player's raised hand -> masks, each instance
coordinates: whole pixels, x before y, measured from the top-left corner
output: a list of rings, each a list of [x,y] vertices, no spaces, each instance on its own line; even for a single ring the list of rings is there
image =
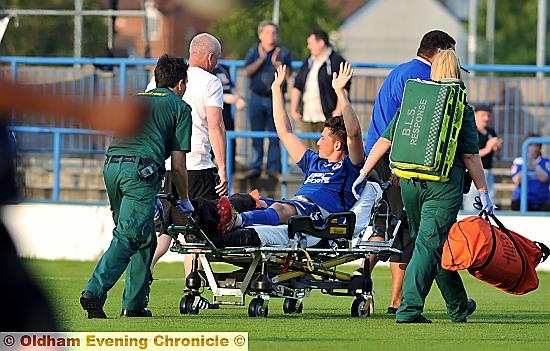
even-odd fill
[[[285,80],[286,69],[286,65],[280,65],[279,68],[278,66],[274,75],[274,80],[271,87],[272,91],[275,91],[280,90]]]
[[[334,72],[333,73],[332,86],[335,91],[342,90],[344,89],[347,83],[351,78],[353,74],[353,71],[350,63],[346,61],[347,62],[344,62],[340,63],[340,68],[338,73]]]

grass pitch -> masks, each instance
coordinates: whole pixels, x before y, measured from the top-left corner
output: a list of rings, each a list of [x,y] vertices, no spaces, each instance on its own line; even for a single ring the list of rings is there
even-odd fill
[[[326,296],[316,291],[304,301],[304,312],[299,315],[284,315],[282,309],[282,299],[271,299],[269,306],[269,317],[260,319],[247,317],[247,306],[223,306],[218,310],[206,310],[195,316],[179,315],[179,302],[184,284],[183,275],[183,265],[179,263],[159,263],[156,269],[150,305],[154,315],[152,319],[141,318],[123,319],[119,317],[123,279],[110,291],[105,310],[110,319],[104,320],[88,320],[79,303],[80,293],[95,266],[95,262],[52,261],[30,260],[28,264],[50,297],[57,310],[59,321],[64,331],[113,331],[206,332],[245,331],[249,333],[249,350],[295,350],[400,350],[438,350],[550,350],[550,272],[539,272],[540,284],[539,289],[524,296],[512,296],[474,279],[466,273],[462,275],[468,294],[477,301],[478,308],[466,324],[452,324],[445,313],[444,303],[435,283],[426,303],[425,315],[434,321],[429,325],[396,325],[394,317],[385,313],[390,296],[390,269],[377,267],[373,275],[375,294],[375,313],[367,318],[351,318],[350,309],[353,298]]]

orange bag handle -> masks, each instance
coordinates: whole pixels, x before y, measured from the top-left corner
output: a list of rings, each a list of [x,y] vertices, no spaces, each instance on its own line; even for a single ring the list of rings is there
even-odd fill
[[[482,210],[479,215],[482,217],[484,215],[486,220],[490,222],[488,218],[489,217],[491,217],[503,232],[505,232],[507,235],[511,240],[517,249],[518,245],[510,234],[508,230],[498,219],[495,214],[489,215],[487,214],[485,210]],[[539,247],[542,253],[541,261],[539,262],[544,262],[550,255],[550,248],[544,244],[540,242],[536,241],[532,241]]]

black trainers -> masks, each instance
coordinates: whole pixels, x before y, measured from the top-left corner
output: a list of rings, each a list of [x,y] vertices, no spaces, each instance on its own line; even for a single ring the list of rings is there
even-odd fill
[[[391,314],[395,315],[398,309],[397,307],[393,307],[391,306],[387,308],[387,314]]]
[[[419,323],[417,324],[424,323],[432,323],[432,321],[421,314],[410,320],[396,320],[396,323],[400,324],[411,323]]]
[[[123,317],[152,317],[152,312],[149,310],[144,308],[144,309],[139,310],[135,310],[123,309],[121,312],[120,316]]]
[[[83,291],[80,299],[80,303],[83,309],[87,311],[89,319],[100,318],[98,319],[103,319],[107,318],[105,313],[100,302],[91,292],[87,291]]]
[[[476,301],[473,299],[468,299],[467,303],[468,307],[468,310],[467,315],[469,316],[474,313],[477,307]]]

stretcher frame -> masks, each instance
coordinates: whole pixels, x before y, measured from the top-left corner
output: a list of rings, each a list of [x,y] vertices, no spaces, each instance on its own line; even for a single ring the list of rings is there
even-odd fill
[[[353,240],[355,221],[355,212],[343,212],[331,214],[323,227],[315,227],[308,216],[295,216],[290,219],[287,228],[290,246],[232,247],[218,248],[199,227],[191,216],[187,225],[181,226],[172,224],[167,227],[167,232],[174,239],[171,251],[187,255],[193,255],[193,262],[191,271],[186,278],[186,287],[180,303],[180,313],[195,315],[204,307],[201,303],[203,290],[203,279],[212,293],[212,300],[208,305],[208,309],[216,309],[223,305],[246,306],[246,295],[252,296],[248,309],[248,316],[253,317],[267,317],[271,298],[284,298],[283,307],[284,313],[301,313],[303,309],[303,300],[310,295],[312,290],[319,290],[324,294],[339,296],[355,296],[350,312],[353,317],[367,317],[374,312],[374,303],[370,262],[371,255],[383,260],[394,254],[401,254],[400,250],[392,247],[393,239],[401,223],[391,213],[381,214],[375,210],[381,204],[375,204],[375,208],[371,216],[371,223],[376,215],[395,220],[395,229],[390,233],[386,230],[384,241],[361,241],[365,230],[361,232],[357,241]],[[331,247],[303,247],[304,235],[311,235],[333,242]],[[357,260],[364,258],[361,274],[343,272],[336,270],[337,266]],[[220,274],[213,271],[211,262],[223,262],[242,267],[231,274]],[[181,233],[190,233],[204,241],[192,243],[178,240]],[[202,278],[198,271],[199,261],[205,271]],[[383,190],[390,186],[386,183]]]

